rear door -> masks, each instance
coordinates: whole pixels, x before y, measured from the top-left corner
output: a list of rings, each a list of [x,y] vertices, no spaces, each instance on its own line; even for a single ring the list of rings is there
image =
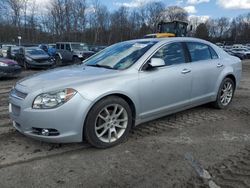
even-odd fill
[[[165,66],[157,68],[150,70],[144,70],[139,73],[139,87],[141,106],[141,118],[149,118],[152,116],[172,111],[185,106],[188,105],[190,97],[191,91],[191,86],[192,72],[190,68],[190,63],[187,63],[186,53],[184,49],[182,43],[177,42],[175,43],[167,44],[159,49],[151,58],[162,58],[165,62]],[[146,67],[147,63],[143,66]]]
[[[191,97],[192,101],[200,102],[202,103],[207,101],[211,101],[212,97],[217,94],[216,84],[219,76],[224,66],[222,61],[221,63],[218,56],[212,47],[206,44],[198,42],[187,42],[187,48],[190,53],[191,62],[192,76],[193,76],[192,81],[192,88]]]

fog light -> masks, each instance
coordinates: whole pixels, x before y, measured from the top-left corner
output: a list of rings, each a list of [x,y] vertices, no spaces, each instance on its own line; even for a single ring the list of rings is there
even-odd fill
[[[49,130],[47,129],[42,129],[41,134],[44,136],[49,136]]]

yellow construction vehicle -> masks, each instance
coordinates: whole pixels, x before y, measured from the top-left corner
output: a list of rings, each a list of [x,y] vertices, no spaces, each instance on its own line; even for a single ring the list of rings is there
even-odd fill
[[[161,21],[158,25],[157,33],[145,35],[144,38],[156,38],[173,37],[185,37],[187,34],[187,29],[188,23],[183,21],[179,21],[175,20],[176,21],[167,22]]]

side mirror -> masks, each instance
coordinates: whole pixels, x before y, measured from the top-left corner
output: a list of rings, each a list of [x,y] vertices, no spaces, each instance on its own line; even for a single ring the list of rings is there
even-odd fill
[[[165,66],[165,61],[163,59],[159,58],[151,58],[151,62],[150,60],[149,65],[153,68]]]

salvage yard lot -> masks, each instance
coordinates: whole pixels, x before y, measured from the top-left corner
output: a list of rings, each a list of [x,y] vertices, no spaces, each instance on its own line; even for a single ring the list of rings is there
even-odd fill
[[[24,71],[18,79],[5,79],[0,82],[0,187],[53,187],[57,186],[70,187],[208,187],[211,182],[221,187],[249,187],[250,183],[250,61],[243,61],[243,76],[240,87],[236,92],[232,104],[226,110],[218,110],[205,105],[171,115],[139,126],[132,130],[127,141],[120,145],[106,150],[94,149],[85,143],[73,144],[51,144],[37,141],[23,136],[13,129],[8,116],[8,93],[17,80],[22,77],[36,73],[36,70]],[[203,175],[202,169],[207,170],[211,177]]]

